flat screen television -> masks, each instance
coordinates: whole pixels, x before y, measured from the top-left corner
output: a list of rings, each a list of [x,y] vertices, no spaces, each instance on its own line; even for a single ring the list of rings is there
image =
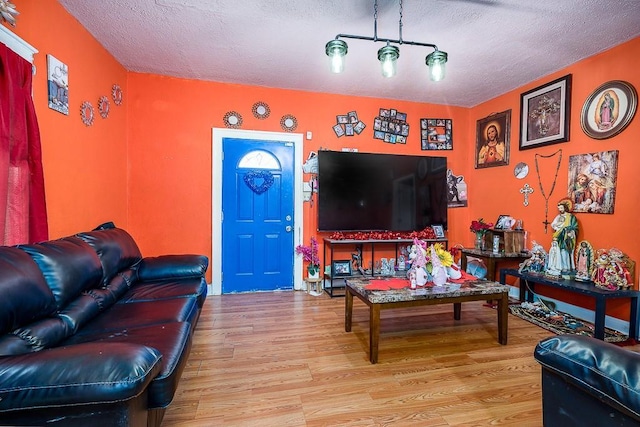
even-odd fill
[[[447,230],[447,184],[446,180],[447,162],[445,157],[364,153],[321,150],[318,154],[318,231],[392,231],[403,232],[418,231],[435,224],[441,224]]]

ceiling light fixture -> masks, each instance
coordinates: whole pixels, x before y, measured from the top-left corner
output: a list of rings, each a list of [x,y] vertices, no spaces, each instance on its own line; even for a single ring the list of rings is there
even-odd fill
[[[445,75],[445,65],[448,59],[447,53],[439,50],[435,44],[409,41],[403,41],[402,36],[403,1],[399,0],[399,34],[397,39],[378,38],[377,33],[378,1],[374,0],[374,33],[373,37],[346,34],[340,34],[336,35],[335,39],[328,42],[325,47],[325,53],[330,59],[331,72],[340,73],[344,71],[345,63],[345,59],[348,49],[347,43],[342,38],[365,40],[376,42],[386,42],[386,45],[378,50],[378,59],[381,63],[383,77],[392,77],[396,74],[397,66],[397,60],[399,57],[399,48],[392,44],[401,44],[429,47],[435,50],[426,56],[425,63],[429,68],[429,75],[431,80],[435,81],[439,81],[443,79]]]

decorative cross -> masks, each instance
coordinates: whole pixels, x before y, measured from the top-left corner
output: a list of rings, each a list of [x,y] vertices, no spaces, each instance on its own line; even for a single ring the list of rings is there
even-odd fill
[[[524,195],[524,203],[523,201],[524,206],[528,206],[529,204],[529,195],[534,192],[534,189],[527,183],[520,189],[520,193]]]

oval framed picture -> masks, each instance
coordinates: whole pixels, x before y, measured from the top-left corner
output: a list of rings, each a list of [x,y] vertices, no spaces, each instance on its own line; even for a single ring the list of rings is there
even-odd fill
[[[598,87],[587,99],[584,104],[581,115],[581,126],[585,134],[594,139],[608,139],[620,133],[629,125],[635,114],[638,100],[636,90],[630,83],[619,80],[613,80],[605,83]]]

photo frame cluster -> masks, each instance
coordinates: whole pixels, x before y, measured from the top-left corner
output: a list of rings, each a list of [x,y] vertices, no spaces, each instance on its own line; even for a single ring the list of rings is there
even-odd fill
[[[452,125],[452,119],[443,119],[423,118],[420,119],[421,129],[421,146],[422,150],[453,150]]]
[[[366,125],[359,119],[356,111],[352,111],[345,114],[336,116],[336,123],[333,127],[334,132],[338,138],[344,136],[354,136],[354,134],[359,134],[365,129]]]
[[[379,111],[379,116],[374,118],[374,139],[379,139],[385,142],[395,144],[406,144],[409,133],[410,126],[407,122],[407,113],[398,112],[396,109],[387,109],[381,108]]]

